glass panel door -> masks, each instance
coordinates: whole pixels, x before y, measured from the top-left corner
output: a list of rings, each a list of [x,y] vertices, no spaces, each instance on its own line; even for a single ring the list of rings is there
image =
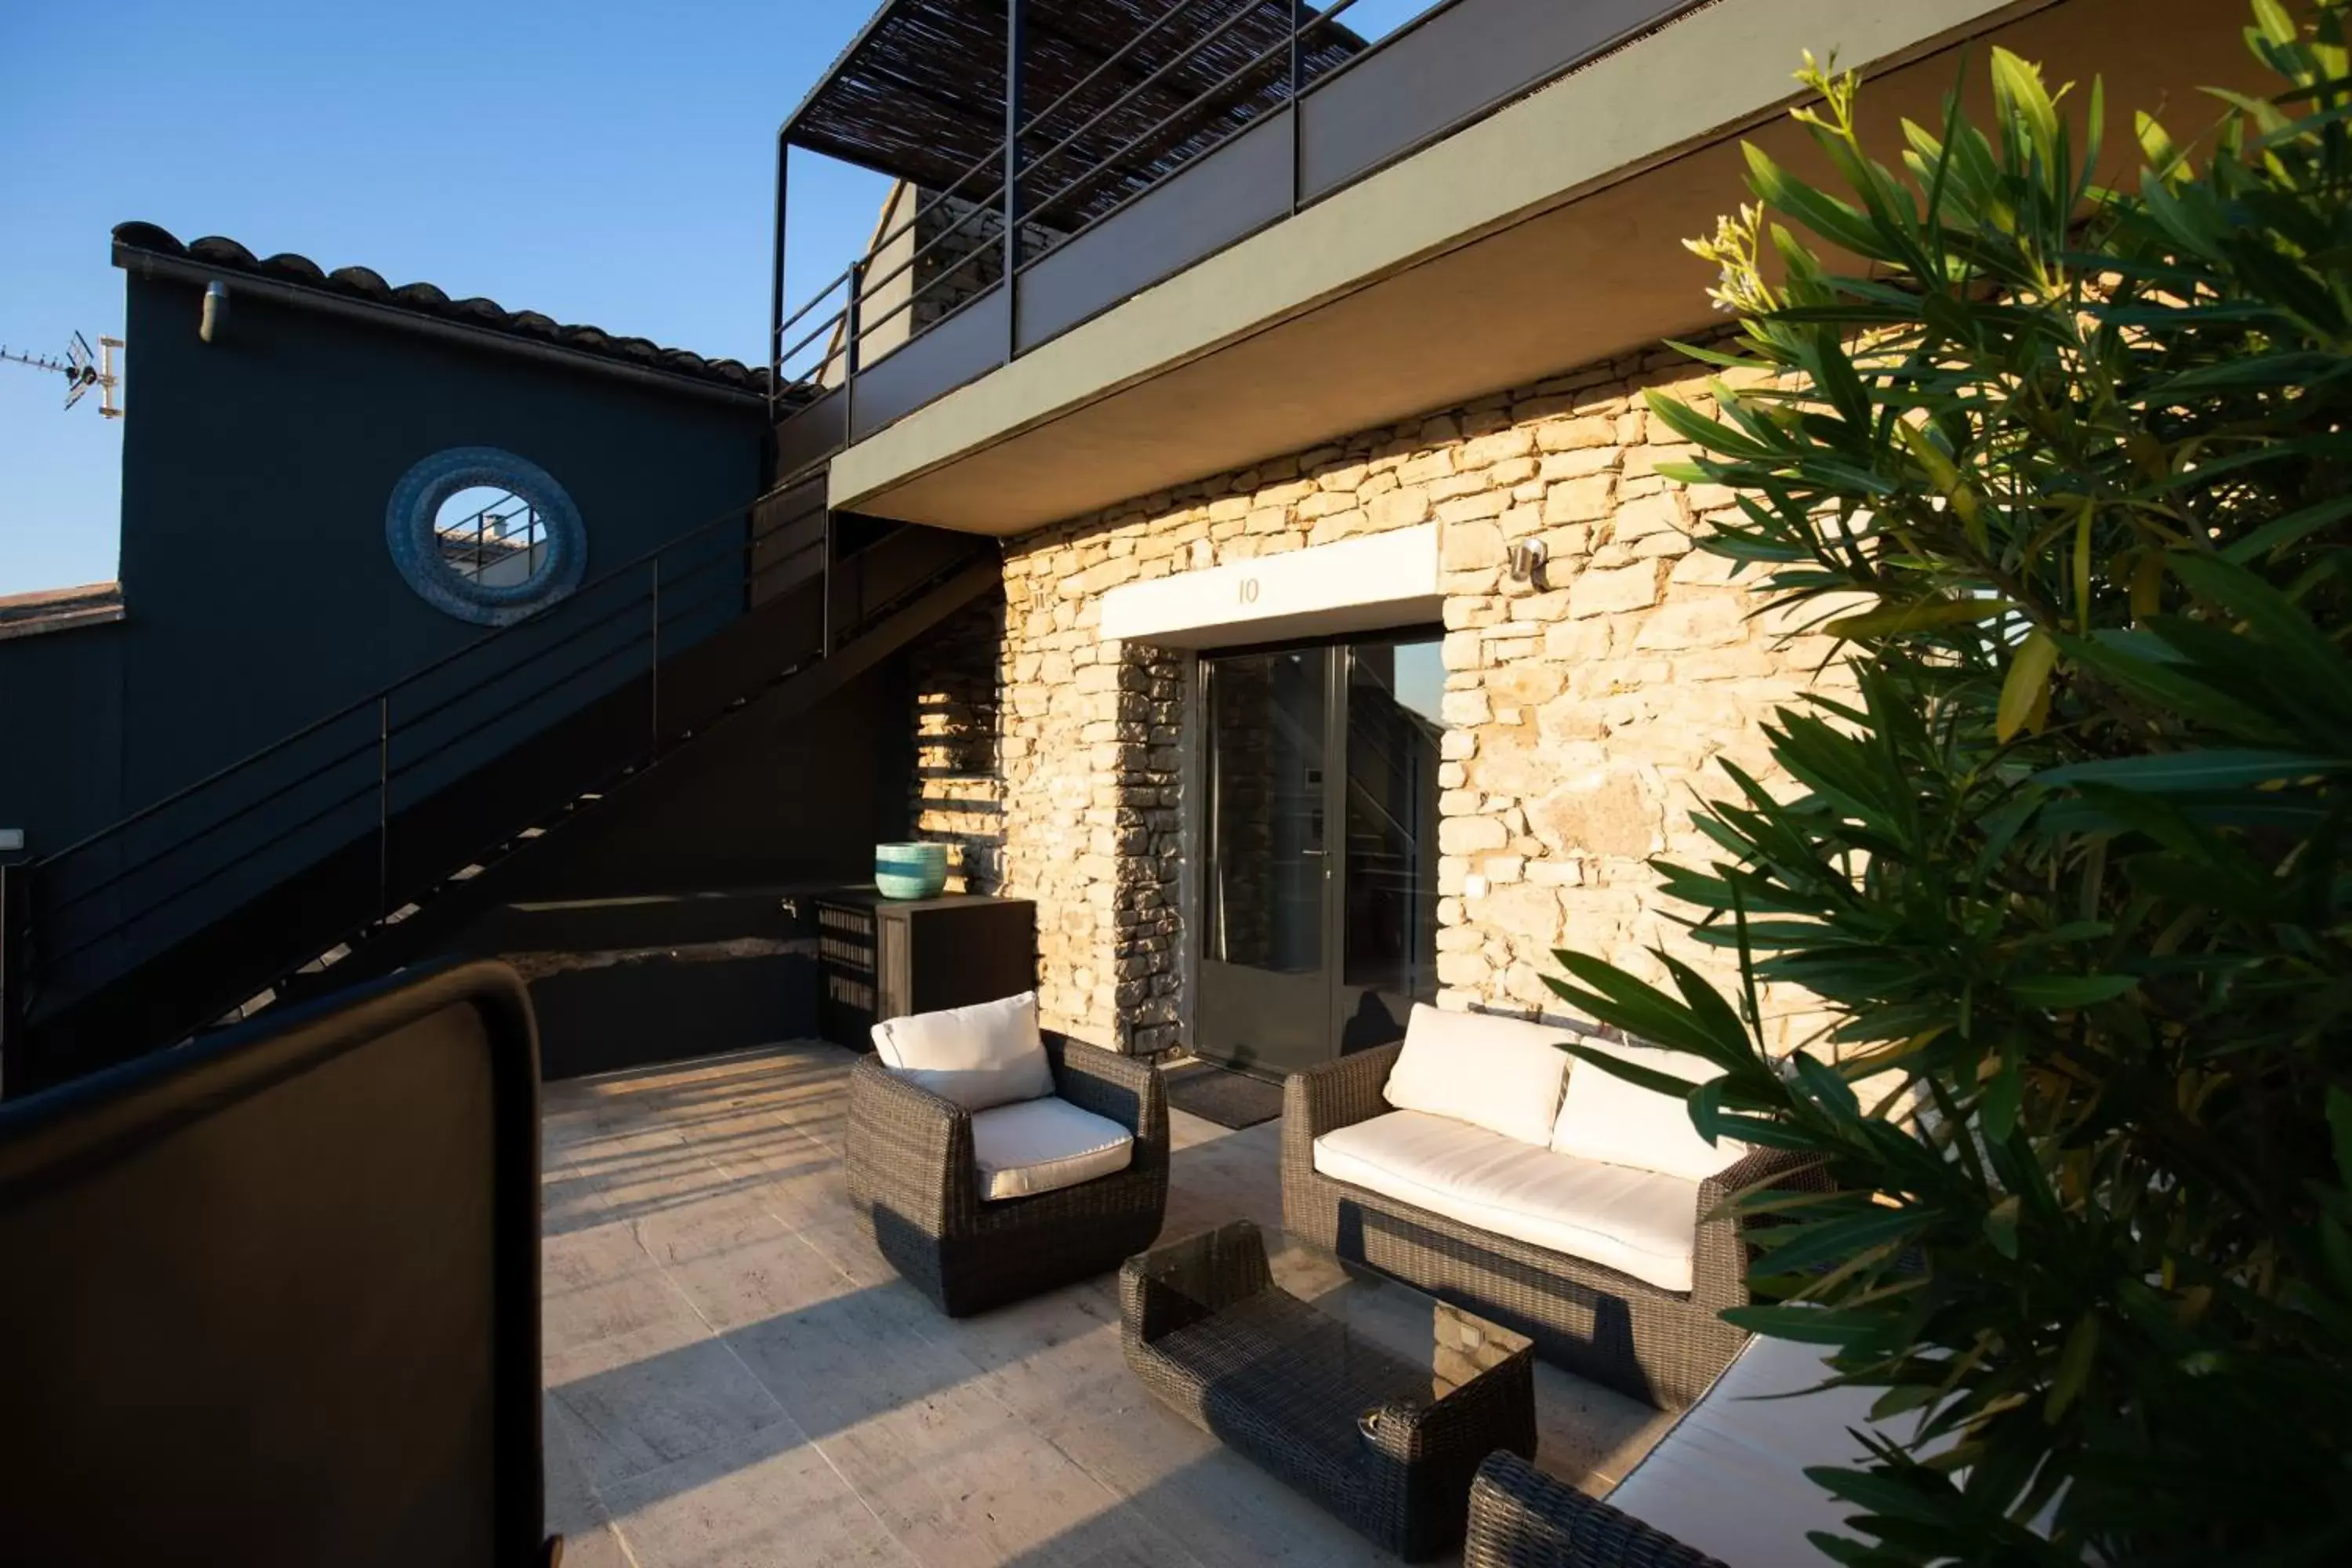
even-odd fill
[[[1205,747],[1200,976],[1193,1048],[1201,1055],[1274,1076],[1401,1037],[1412,1003],[1435,998],[1438,792],[1444,674],[1438,638],[1425,636],[1204,658],[1201,684]]]
[[[1436,990],[1438,779],[1443,723],[1438,711],[1445,680],[1439,640],[1355,644],[1347,649],[1341,954],[1336,1026],[1339,1051],[1362,1050],[1401,1037],[1412,1001],[1433,1001]]]
[[[1329,1057],[1332,977],[1328,965],[1328,748],[1334,651],[1326,647],[1204,659],[1202,689],[1206,745],[1202,956],[1194,1047],[1199,1054],[1264,1073],[1283,1074]]]

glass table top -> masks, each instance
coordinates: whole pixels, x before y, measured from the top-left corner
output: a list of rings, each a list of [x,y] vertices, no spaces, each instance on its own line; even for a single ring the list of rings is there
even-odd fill
[[[1390,1386],[1409,1372],[1415,1399],[1434,1403],[1531,1348],[1529,1340],[1466,1310],[1348,1260],[1300,1236],[1238,1221],[1162,1245],[1146,1255],[1154,1279],[1180,1298],[1192,1300],[1202,1316],[1234,1311],[1249,1296],[1255,1271],[1248,1254],[1262,1251],[1264,1275],[1274,1289],[1312,1310],[1311,1316],[1286,1309],[1272,1318],[1258,1313],[1259,1331],[1271,1336],[1314,1340],[1293,1347],[1299,1355],[1382,1363]]]

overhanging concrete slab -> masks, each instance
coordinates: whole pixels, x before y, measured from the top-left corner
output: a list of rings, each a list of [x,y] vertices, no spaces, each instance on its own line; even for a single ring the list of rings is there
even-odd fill
[[[833,459],[828,491],[834,507],[972,531],[1007,535],[1542,376],[1706,325],[1708,268],[1680,247],[1745,197],[1742,134],[1801,170],[1817,165],[1808,141],[1784,116],[1801,49],[1832,50],[1874,78],[1863,99],[1874,145],[1895,148],[1902,118],[1933,120],[1966,60],[1998,42],[2043,64],[2053,83],[2105,75],[2114,161],[2132,159],[2129,110],[2170,108],[2176,133],[2203,130],[2214,111],[2190,100],[2201,85],[2251,86],[2237,7],[2204,0],[1726,0],[1664,26],[1403,162],[1230,248],[852,446]]]

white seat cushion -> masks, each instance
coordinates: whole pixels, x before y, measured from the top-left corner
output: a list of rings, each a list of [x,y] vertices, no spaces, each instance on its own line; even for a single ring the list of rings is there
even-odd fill
[[[1447,1118],[1401,1110],[1335,1131],[1316,1140],[1312,1152],[1315,1171],[1469,1225],[1612,1268],[1666,1290],[1688,1291],[1692,1286],[1698,1184],[1685,1179],[1566,1156]]]
[[[923,1088],[975,1112],[1054,1093],[1051,1066],[1040,1035],[1035,994],[1027,993],[1000,1001],[891,1019],[875,1025],[871,1032],[877,1054],[884,1065]]]
[[[1561,1047],[1571,1037],[1567,1031],[1512,1018],[1444,1011],[1418,1003],[1412,1008],[1402,1047],[1383,1089],[1384,1098],[1391,1106],[1466,1122],[1540,1148],[1549,1144],[1570,1058]]]
[[[1809,1530],[1847,1533],[1841,1521],[1857,1510],[1807,1480],[1802,1472],[1809,1466],[1852,1467],[1866,1452],[1848,1428],[1874,1429],[1868,1413],[1878,1391],[1848,1386],[1778,1400],[1769,1396],[1812,1388],[1829,1375],[1820,1347],[1757,1336],[1716,1384],[1606,1499],[1612,1505],[1737,1568],[1817,1568],[1826,1561],[1805,1538]],[[1890,1438],[1910,1436],[1913,1418],[1906,1417],[1876,1428]]]
[[[1571,1070],[1549,1143],[1557,1152],[1698,1182],[1715,1174],[1748,1154],[1748,1145],[1727,1139],[1710,1145],[1693,1125],[1686,1102],[1637,1085],[1580,1059]],[[1696,1084],[1722,1075],[1703,1058],[1655,1047],[1581,1042],[1586,1047]]]
[[[1132,1158],[1134,1136],[1119,1124],[1050,1095],[977,1111],[971,1118],[972,1143],[982,1198],[998,1199],[1035,1194],[1074,1185],[1127,1168]]]

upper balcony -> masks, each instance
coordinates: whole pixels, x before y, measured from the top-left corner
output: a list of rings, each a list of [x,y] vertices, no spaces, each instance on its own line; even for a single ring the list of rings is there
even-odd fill
[[[1349,27],[1353,0],[1318,9],[1290,0],[889,0],[782,129],[782,147],[803,147],[894,176],[899,182],[868,250],[795,310],[784,310],[781,174],[772,365],[779,370],[778,478],[824,461],[834,507],[952,528],[1005,535],[1540,378],[1708,325],[1708,268],[1677,244],[1744,200],[1742,138],[1811,173],[1812,151],[1786,116],[1801,51],[1830,52],[1875,79],[1864,103],[1878,144],[1899,141],[1898,118],[1935,122],[1967,50],[2001,44],[2042,63],[2057,82],[2105,76],[2114,161],[2135,156],[2122,110],[2180,105],[2243,58],[2236,8],[2171,0],[1443,0],[1373,43]]]
[[[1363,74],[1350,121],[1318,120],[1317,138],[1288,110],[1368,53],[1367,42],[1339,19],[1358,0],[1319,10],[1293,0],[888,0],[781,130],[773,366],[815,395],[796,409],[787,393],[779,476],[873,433],[1330,190],[1401,149],[1365,137],[1372,98],[1393,99],[1399,84]],[[798,147],[880,172],[898,180],[866,252],[788,314],[783,310],[784,150]],[[1693,0],[1646,0],[1645,8],[1669,12]]]

